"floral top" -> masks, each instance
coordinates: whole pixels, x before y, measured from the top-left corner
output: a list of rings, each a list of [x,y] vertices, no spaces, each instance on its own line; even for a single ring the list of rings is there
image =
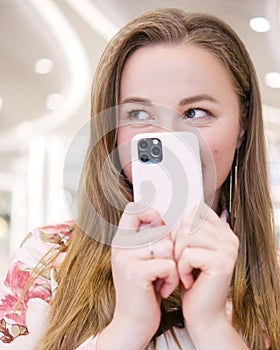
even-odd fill
[[[66,249],[72,234],[71,229],[73,222],[70,221],[60,225],[48,226],[35,229],[29,233],[14,257],[12,264],[3,281],[0,286],[0,349],[19,350],[36,350],[36,345],[41,337],[47,324],[47,318],[49,307],[49,303],[53,296],[57,285],[54,276],[64,258]],[[194,349],[190,338],[186,329],[176,329],[176,333],[178,340],[182,340],[183,348],[190,350]],[[158,339],[157,348],[162,349],[177,349],[176,344],[172,344],[172,339],[167,332],[166,336],[161,335]],[[79,346],[76,350],[94,350],[96,339],[90,337],[86,342]],[[47,264],[48,268],[35,279],[30,281],[31,272]],[[229,304],[229,308],[228,312],[231,313]],[[51,259],[52,263],[48,263]],[[22,297],[23,290],[25,292]]]
[[[68,243],[71,238],[71,226],[74,223],[70,221],[64,224],[52,226],[47,226],[35,229],[29,233],[14,257],[12,264],[3,281],[0,287],[0,349],[29,350],[35,350],[38,342],[42,335],[47,324],[47,316],[49,308],[49,303],[54,293],[57,284],[54,278],[55,274],[63,260]],[[42,264],[48,264],[48,269],[41,275],[27,285],[30,282],[31,272],[43,266]],[[76,350],[94,350],[95,346],[94,339],[90,339]],[[51,265],[46,262],[55,256]],[[22,298],[22,294],[27,286],[27,289]]]

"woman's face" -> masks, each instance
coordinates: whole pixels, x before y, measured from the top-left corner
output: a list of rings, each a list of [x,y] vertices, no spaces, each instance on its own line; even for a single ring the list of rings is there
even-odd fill
[[[201,143],[201,151],[202,168],[205,172],[209,162],[209,148],[215,164],[216,176],[216,186],[215,190],[217,195],[230,170],[236,148],[240,146],[244,132],[240,122],[240,111],[238,98],[229,75],[219,60],[212,54],[205,49],[184,43],[175,45],[165,44],[152,45],[138,49],[131,55],[125,64],[121,79],[120,92],[120,99],[121,109],[118,133],[118,146],[120,162],[127,177],[131,183],[130,141],[134,135],[141,133],[164,131],[163,127],[171,131],[182,131],[188,129],[191,123],[208,145],[208,151]],[[165,106],[180,113],[156,113],[154,109],[159,105]]]

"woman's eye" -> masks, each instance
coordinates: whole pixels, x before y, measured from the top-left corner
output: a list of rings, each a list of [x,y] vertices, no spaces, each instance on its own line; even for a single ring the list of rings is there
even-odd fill
[[[128,114],[130,120],[141,121],[152,120],[153,118],[150,114],[143,110],[132,110],[134,111],[130,111]]]
[[[190,108],[184,113],[184,117],[190,119],[198,118],[202,118],[206,117],[209,113],[206,111],[202,109],[196,108]]]

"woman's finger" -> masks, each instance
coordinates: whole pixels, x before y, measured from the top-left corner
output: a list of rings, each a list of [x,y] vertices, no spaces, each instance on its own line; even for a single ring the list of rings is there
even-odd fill
[[[120,220],[118,229],[116,233],[112,242],[112,247],[134,248],[140,247],[148,244],[151,242],[155,242],[167,236],[169,233],[168,227],[162,225],[162,219],[160,215],[156,210],[152,208],[143,210],[143,208],[137,204],[133,203],[129,203],[126,208]],[[145,225],[145,227],[141,226]]]
[[[147,278],[149,277],[152,283],[158,280],[162,281],[159,284],[158,291],[163,298],[166,298],[175,290],[179,283],[179,277],[177,271],[176,264],[173,259],[156,259],[152,260],[144,261],[143,265],[147,270]],[[146,272],[142,271],[144,276],[145,278],[145,273]],[[154,273],[151,275],[151,271]]]
[[[177,265],[178,267],[178,273],[181,280],[185,283],[187,278],[189,279],[190,270],[197,269],[201,269],[201,274],[205,277],[209,277],[214,280],[216,278],[222,277],[223,278],[231,277],[233,272],[237,256],[233,253],[212,251],[200,248],[186,248],[183,252],[181,256],[180,260]]]
[[[162,220],[160,215],[158,211],[153,208],[148,209],[144,208],[138,204],[134,203],[128,203],[124,211],[119,223],[119,228],[129,229],[135,232],[137,232],[142,224],[149,224],[153,227],[160,226]]]

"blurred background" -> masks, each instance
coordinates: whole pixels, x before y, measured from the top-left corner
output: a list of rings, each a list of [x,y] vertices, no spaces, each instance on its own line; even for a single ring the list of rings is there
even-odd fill
[[[231,25],[243,39],[256,65],[263,98],[264,117],[269,155],[269,168],[277,228],[279,231],[280,200],[280,0],[143,0],[139,1],[117,0],[0,0],[0,274],[4,272],[11,256],[29,230],[39,225],[56,223],[72,219],[65,205],[65,196],[70,204],[76,196],[77,182],[66,180],[77,178],[80,172],[81,155],[79,150],[73,153],[67,168],[67,176],[63,182],[64,159],[71,140],[89,118],[90,102],[90,86],[96,65],[107,42],[124,24],[135,16],[149,9],[161,7],[177,7],[194,12],[206,12],[219,16]]]

